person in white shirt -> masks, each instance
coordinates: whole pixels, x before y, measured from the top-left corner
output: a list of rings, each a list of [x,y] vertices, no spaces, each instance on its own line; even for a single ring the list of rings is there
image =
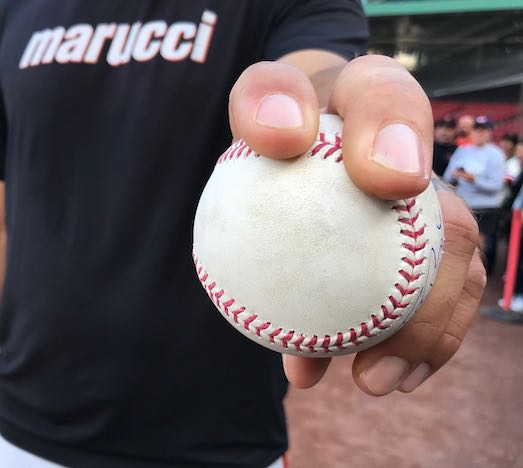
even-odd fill
[[[509,185],[517,178],[520,173],[522,168],[520,159],[515,155],[515,151],[518,140],[518,135],[515,133],[505,133],[500,141],[499,145],[505,155],[506,159],[505,168],[505,182]]]

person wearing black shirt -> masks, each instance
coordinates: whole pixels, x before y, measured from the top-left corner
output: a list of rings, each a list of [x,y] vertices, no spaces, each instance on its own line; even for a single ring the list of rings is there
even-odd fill
[[[456,122],[454,118],[446,116],[435,121],[434,137],[433,170],[438,176],[442,177],[449,162],[450,158],[457,148],[457,145],[454,143],[455,137]]]
[[[289,158],[308,150],[316,138],[321,106],[345,119],[344,158],[350,178],[372,196],[393,199],[415,196],[427,187],[431,167],[432,127],[430,105],[419,85],[401,66],[384,56],[354,58],[364,53],[368,29],[359,2],[350,0],[197,0],[189,2],[158,0],[111,0],[100,2],[44,0],[0,0],[0,156],[3,182],[0,186],[0,261],[3,289],[0,308],[0,456],[2,467],[51,466],[131,468],[196,467],[266,467],[278,461],[288,446],[282,401],[289,381],[300,388],[315,385],[327,369],[329,359],[286,358],[283,364],[280,356],[243,338],[216,313],[197,280],[191,256],[192,221],[198,199],[215,161],[233,139],[243,138],[254,150],[269,157]],[[475,255],[476,227],[466,208],[450,193],[440,192],[448,244],[436,286],[417,316],[390,340],[357,355],[354,365],[355,384],[372,396],[414,389],[450,359],[467,329],[481,295],[483,273]]]

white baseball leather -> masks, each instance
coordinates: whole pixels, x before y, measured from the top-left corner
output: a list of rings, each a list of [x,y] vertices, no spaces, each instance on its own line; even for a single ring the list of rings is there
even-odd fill
[[[243,334],[262,345],[279,352],[312,357],[323,357],[360,351],[381,341],[397,331],[419,307],[430,290],[442,254],[443,232],[439,204],[432,185],[418,197],[394,202],[378,200],[363,193],[352,183],[342,162],[341,136],[342,122],[337,116],[325,115],[321,117],[319,139],[307,153],[295,159],[278,161],[259,156],[239,140],[221,156],[202,194],[195,218],[193,255],[199,279],[213,302],[225,318]]]

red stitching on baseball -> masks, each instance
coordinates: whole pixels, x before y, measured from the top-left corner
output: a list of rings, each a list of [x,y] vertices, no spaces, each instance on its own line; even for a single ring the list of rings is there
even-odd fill
[[[232,311],[231,313],[233,316],[234,321],[237,323],[239,323],[238,320],[238,315],[244,312],[247,309],[244,307],[240,307],[242,308]]]
[[[403,257],[402,260],[405,264],[406,263],[413,268],[422,264],[426,260],[423,258],[413,260],[407,257]]]
[[[381,309],[385,319],[395,319],[399,317],[400,315],[389,312],[388,308],[387,307],[383,305],[382,307],[381,305]]]
[[[417,244],[419,245],[413,244],[403,243],[402,246],[408,250],[414,253],[418,252],[418,251],[422,250],[426,247],[427,243],[428,242],[424,242],[420,244]]]
[[[400,270],[399,272],[401,276],[402,276],[410,283],[415,281],[419,279],[421,275],[422,274],[411,274],[407,272],[404,270]],[[419,263],[414,266],[411,267],[415,268],[414,267],[419,265]]]
[[[409,226],[413,226],[417,220],[420,214],[418,211],[414,217],[410,218],[400,218],[399,217],[398,222],[405,224],[408,224]]]
[[[288,348],[288,342],[293,338],[294,332],[295,331],[290,331],[281,338],[282,344],[285,348]]]
[[[415,206],[416,200],[415,198],[414,198],[407,202],[405,206],[401,205],[395,205],[391,208],[394,210],[400,212],[407,212],[410,214],[411,209]]]
[[[255,320],[256,320],[257,316],[258,315],[251,315],[249,318],[244,321],[244,329],[249,330],[249,327],[251,323]]]
[[[241,315],[247,312],[246,307],[240,307],[233,311],[229,310],[236,301],[232,297],[220,304],[224,291],[213,292],[217,283],[213,281],[207,285],[209,277],[193,251],[193,257],[199,279],[210,297],[231,321],[261,338],[263,334],[272,344],[278,340],[282,347],[289,348],[291,344],[297,352],[316,353],[320,350],[326,353],[331,353],[333,348],[346,349],[348,344],[358,346],[364,342],[361,338],[371,338],[377,335],[372,331],[389,329],[391,321],[401,317],[401,311],[410,305],[408,298],[420,289],[415,284],[423,274],[416,271],[427,259],[421,253],[429,243],[421,240],[426,230],[425,226],[415,229],[421,214],[419,210],[413,211],[416,205],[416,198],[396,201],[391,209],[402,214],[397,218],[398,223],[404,226],[399,232],[405,239],[401,245],[411,254],[401,259],[405,267],[397,271],[407,284],[395,283],[394,288],[399,294],[388,296],[389,305],[383,304],[380,308],[381,316],[372,313],[368,323],[362,322],[358,329],[351,328],[345,332],[341,331],[320,338],[316,335],[310,337],[302,333],[298,334],[291,330],[285,331],[280,327],[273,328],[272,323],[267,321],[255,324],[260,319],[258,315],[248,313],[244,319]],[[320,132],[316,145],[310,150],[310,157],[321,155],[321,159],[330,159],[340,163],[343,159],[341,135]],[[217,165],[235,159],[261,156],[247,146],[244,140],[238,140],[218,159]]]
[[[223,296],[224,292],[223,289],[221,290],[217,293],[215,295],[215,299],[218,304],[220,304],[220,303],[219,299]]]
[[[280,334],[282,333],[283,329],[281,328],[277,328],[277,329],[270,333],[269,336],[271,343],[274,343],[274,338]]]
[[[319,152],[323,149],[331,145],[327,144],[329,143],[323,142],[319,144],[312,148],[311,153],[312,156],[316,155]]]
[[[411,304],[409,303],[405,303],[401,302],[401,300],[398,301],[394,296],[389,296],[389,299],[392,304],[394,309],[403,309],[407,307]]]
[[[370,333],[370,332],[366,323],[362,323],[360,324],[361,328],[361,336],[372,337],[377,336],[374,334]]]
[[[337,338],[335,344],[336,347],[341,350],[346,348],[343,346],[343,334],[340,332],[337,333]]]
[[[420,237],[425,233],[425,226],[422,227],[422,228],[416,231],[402,230],[400,232],[401,234],[416,240]]]
[[[318,339],[317,335],[313,335],[312,339],[309,342],[307,346],[306,346],[309,351],[313,353],[316,353],[317,351],[315,347],[317,343]]]
[[[401,284],[397,283],[395,285],[396,289],[398,289],[403,296],[413,294],[419,289],[417,288],[404,288]]]
[[[380,319],[375,315],[372,315],[371,317],[374,327],[376,327],[383,330],[389,328],[390,325],[386,325],[382,323]]]
[[[267,329],[271,324],[270,322],[266,322],[260,325],[255,327],[255,331],[258,336],[261,336],[261,331]]]
[[[334,160],[339,163],[344,159],[341,153],[342,145],[342,140],[339,134],[334,134],[334,141],[328,139],[328,135],[324,132],[320,132],[318,138],[319,142],[311,150],[311,155],[312,157],[321,152],[325,149],[328,148],[326,152],[322,155],[322,159],[326,159],[333,155],[338,154],[338,157]]]
[[[334,154],[339,151],[339,148],[333,147],[332,147],[324,154],[323,159],[326,159]]]
[[[325,335],[323,340],[322,343],[321,348],[327,353],[332,352],[329,348],[331,340],[331,339],[330,335]]]
[[[224,310],[227,315],[229,314],[229,307],[235,303],[234,299],[229,299],[229,300],[223,303],[222,304]]]
[[[354,328],[350,328],[349,330],[349,334],[350,336],[349,341],[353,343],[354,345],[358,345],[362,343],[358,340],[358,335],[355,329]]]
[[[334,134],[334,139],[332,139],[330,135],[324,132],[320,132],[318,136],[317,143],[311,150],[310,154],[312,157],[326,149],[328,150],[322,155],[322,159],[326,159],[334,155],[338,155],[334,160],[338,163],[343,161],[342,146],[342,139],[340,134]],[[260,155],[247,146],[246,142],[242,138],[232,144],[218,159],[216,164],[219,165],[234,160],[239,159],[243,153],[243,158],[245,159],[252,155],[254,157],[259,157]]]
[[[300,345],[302,344],[306,337],[302,334],[293,344],[295,347],[297,351],[302,351],[301,347]]]

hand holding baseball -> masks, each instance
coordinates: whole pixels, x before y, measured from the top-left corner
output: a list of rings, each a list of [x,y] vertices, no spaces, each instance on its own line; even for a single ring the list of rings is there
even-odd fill
[[[419,85],[406,70],[390,59],[376,55],[355,59],[340,73],[329,100],[329,112],[340,116],[344,120],[343,139],[343,162],[353,182],[363,191],[373,196],[387,200],[403,199],[416,196],[425,190],[430,181],[432,158],[432,115],[429,101]],[[434,286],[421,308],[405,327],[389,339],[357,354],[353,367],[354,380],[362,390],[371,395],[384,395],[394,390],[411,391],[439,369],[458,349],[478,307],[485,283],[485,274],[476,249],[478,235],[476,223],[463,202],[450,192],[440,191],[439,196],[445,228],[445,251]],[[230,105],[230,121],[235,140],[242,139],[256,152],[275,159],[292,158],[307,151],[316,139],[319,123],[319,105],[313,84],[301,70],[283,63],[260,63],[249,68],[242,75],[231,92]],[[309,387],[318,382],[328,367],[329,359],[311,359],[284,355],[284,366],[290,382],[299,387]]]

